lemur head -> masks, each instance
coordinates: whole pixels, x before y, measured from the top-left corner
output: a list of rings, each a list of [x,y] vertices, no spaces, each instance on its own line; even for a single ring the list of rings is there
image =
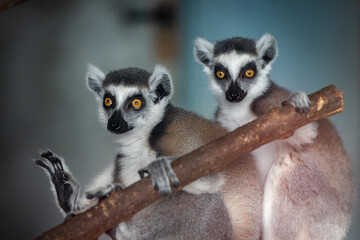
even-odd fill
[[[172,94],[172,84],[170,75],[164,67],[157,65],[152,74],[142,69],[136,68],[126,68],[110,72],[106,74],[94,66],[89,65],[88,72],[86,77],[88,86],[94,93],[99,103],[99,112],[100,120],[106,125],[108,130],[113,133],[122,136],[137,133],[144,135],[154,127],[158,123],[161,121],[163,114]]]
[[[209,75],[211,87],[215,94],[222,100],[225,93],[225,102],[238,103],[245,99],[253,99],[261,95],[267,88],[269,84],[269,80],[267,76],[277,55],[277,48],[275,38],[269,34],[265,34],[261,39],[257,41],[252,39],[236,37],[220,41],[213,44],[202,38],[196,38],[194,52],[196,60],[204,66],[204,71]]]

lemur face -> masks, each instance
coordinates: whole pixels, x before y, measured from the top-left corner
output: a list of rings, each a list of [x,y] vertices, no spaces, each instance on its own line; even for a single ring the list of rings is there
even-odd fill
[[[99,111],[100,119],[106,126],[110,132],[118,135],[129,132],[129,134],[150,129],[160,121],[163,113],[172,93],[170,74],[162,66],[157,66],[152,74],[142,69],[134,68],[128,68],[115,71],[105,74],[95,67],[89,65],[89,70],[87,76],[88,85],[91,90],[95,92],[100,105]]]
[[[204,39],[198,38],[195,42],[195,56],[198,61],[205,66],[204,70],[208,75],[210,80],[211,88],[220,99],[226,99],[227,102],[234,103],[238,103],[246,99],[255,98],[261,94],[267,87],[269,82],[267,76],[271,68],[271,65],[277,54],[276,40],[271,35],[266,34],[258,41],[245,38],[232,38],[217,42],[213,44]]]

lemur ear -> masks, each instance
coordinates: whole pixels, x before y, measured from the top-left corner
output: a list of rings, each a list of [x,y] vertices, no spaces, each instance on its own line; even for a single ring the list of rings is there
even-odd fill
[[[102,83],[105,78],[105,73],[103,72],[98,68],[90,64],[88,64],[88,72],[87,70],[86,78],[88,86],[90,89],[91,90],[99,95],[101,94],[102,90]]]
[[[208,67],[209,67],[210,64],[213,58],[213,51],[214,45],[208,41],[202,38],[197,38],[194,43],[194,51],[195,59],[200,63]]]
[[[277,51],[277,46],[275,38],[271,35],[267,33],[263,35],[260,40],[257,41],[256,46],[259,57],[263,60],[264,60],[264,66],[268,65],[268,64],[273,62],[277,56],[278,50]]]
[[[149,85],[150,91],[152,94],[152,98],[155,104],[165,99],[170,99],[173,91],[172,84],[171,76],[166,68],[160,65],[156,65],[152,74],[150,77],[149,81]]]

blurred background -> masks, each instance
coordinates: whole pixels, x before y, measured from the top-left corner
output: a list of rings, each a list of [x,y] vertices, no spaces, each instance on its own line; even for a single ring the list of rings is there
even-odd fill
[[[199,36],[214,41],[234,36],[243,36],[259,39],[266,31],[276,36],[279,48],[279,56],[273,67],[271,78],[280,85],[293,90],[300,90],[310,93],[333,83],[344,92],[345,112],[330,119],[337,127],[352,161],[355,184],[359,193],[360,121],[359,95],[360,87],[360,5],[358,0],[340,1],[265,1],[214,1],[204,0],[162,1],[109,0],[105,1],[29,0],[0,14],[0,126],[1,132],[0,157],[0,181],[1,187],[0,210],[2,239],[32,239],[63,221],[50,192],[50,185],[45,175],[31,160],[38,158],[38,149],[49,148],[63,156],[80,183],[84,186],[98,172],[113,160],[115,153],[111,135],[98,124],[96,100],[86,87],[84,78],[87,63],[92,63],[105,71],[132,66],[140,67],[151,71],[156,63],[162,63],[170,69],[175,83],[176,93],[173,100],[176,104],[199,113],[208,118],[213,118],[216,102],[208,88],[207,78],[193,56],[193,40]],[[360,239],[360,221],[358,203],[353,211],[353,223],[347,239]]]

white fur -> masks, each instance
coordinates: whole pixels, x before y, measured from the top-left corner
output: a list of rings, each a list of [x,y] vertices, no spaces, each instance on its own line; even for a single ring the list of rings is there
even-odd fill
[[[193,194],[211,193],[215,193],[220,191],[222,187],[225,182],[225,179],[222,173],[218,173],[218,174],[207,177],[200,178],[200,179],[184,187],[183,190]]]
[[[270,167],[269,173],[267,179],[271,179],[272,181],[268,180],[265,184],[264,190],[263,213],[263,224],[264,234],[263,232],[264,239],[268,239],[270,238],[268,237],[274,235],[270,232],[272,228],[266,227],[271,224],[272,210],[272,209],[274,202],[276,192],[275,192],[271,189],[278,189],[278,186],[281,180],[281,176],[282,172],[277,166],[272,165],[271,169]],[[291,161],[289,154],[285,150],[284,152],[281,148],[277,150],[276,156],[277,158],[284,157],[284,164],[285,166],[287,162]]]
[[[113,183],[114,164],[111,164],[93,179],[91,183],[87,189],[86,192],[94,192],[98,190],[99,189],[104,188],[109,185],[112,185]]]
[[[311,123],[297,129],[294,133],[293,136],[287,139],[288,144],[293,145],[291,146],[299,147],[304,144],[308,144],[312,143],[315,138],[317,137],[318,131],[318,125],[315,121]]]
[[[171,76],[167,69],[164,66],[157,64],[155,67],[153,72],[151,76],[150,77],[149,82],[150,90],[155,90],[155,89],[163,78],[163,75],[167,75],[169,78],[169,83],[171,87],[171,93],[165,98],[169,99],[171,98],[174,91],[174,88],[172,83]]]
[[[279,145],[280,145],[279,141],[274,141],[262,146],[251,153],[254,157],[256,166],[258,170],[260,176],[263,183],[265,183],[266,178],[271,167],[277,156],[277,153]]]
[[[227,99],[223,99],[219,102],[220,106],[220,109],[216,120],[224,127],[231,131],[252,121],[257,118],[256,117],[252,112],[250,108],[251,102],[252,104],[253,99],[252,99],[245,97],[245,99],[239,103],[231,103],[226,100]],[[224,98],[223,95],[222,98]]]
[[[94,79],[98,79],[99,81],[103,81],[105,77],[105,73],[95,66],[89,63],[88,66],[88,73],[87,71],[86,79],[90,78]]]
[[[214,48],[213,44],[206,40],[207,39],[200,38],[196,38],[195,42],[194,43],[194,54],[196,58],[195,58],[200,64],[204,65],[204,64],[200,59],[197,54],[198,51],[204,53],[209,60],[212,59],[213,53],[213,48]]]
[[[96,87],[100,90],[102,83],[105,78],[105,73],[103,72],[98,68],[97,67],[90,64],[88,64],[88,70],[86,76],[86,80],[87,86],[91,91],[96,93],[96,98],[99,99],[99,92],[97,92],[90,86],[98,86]]]
[[[127,145],[121,145],[121,152],[125,152],[128,156],[121,159],[122,167],[121,174],[124,182],[125,188],[136,182],[140,180],[138,172],[141,169],[147,167],[151,163],[156,160],[156,152],[152,151],[148,146],[148,142],[146,137],[142,137],[133,140]]]
[[[270,34],[266,33],[257,41],[256,45],[257,51],[259,56],[263,56],[265,52],[271,45],[275,44],[275,47],[276,51],[274,57],[270,62],[273,62],[276,58],[278,54],[276,43],[276,41],[274,37]]]

